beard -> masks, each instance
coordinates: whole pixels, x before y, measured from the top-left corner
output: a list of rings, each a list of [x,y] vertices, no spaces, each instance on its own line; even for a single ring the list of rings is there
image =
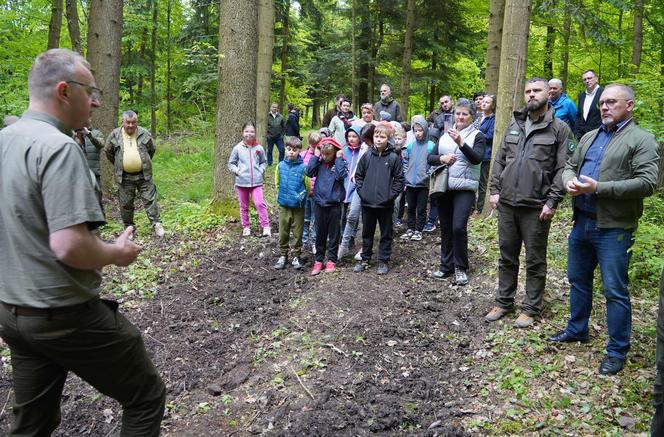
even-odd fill
[[[529,111],[537,111],[543,108],[548,103],[547,100],[540,101],[535,100],[529,101],[526,106]]]

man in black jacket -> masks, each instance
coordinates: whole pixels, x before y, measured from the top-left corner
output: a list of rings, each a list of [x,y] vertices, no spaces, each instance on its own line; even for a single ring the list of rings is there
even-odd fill
[[[295,108],[293,103],[288,103],[288,114],[286,122],[286,136],[291,136],[296,137],[301,140],[300,134],[299,113],[297,109]]]
[[[601,118],[598,103],[603,90],[598,84],[598,78],[596,74],[593,70],[588,70],[583,73],[582,78],[585,87],[585,91],[581,92],[578,97],[578,111],[575,126],[575,135],[578,140],[586,133],[597,128],[601,125]]]

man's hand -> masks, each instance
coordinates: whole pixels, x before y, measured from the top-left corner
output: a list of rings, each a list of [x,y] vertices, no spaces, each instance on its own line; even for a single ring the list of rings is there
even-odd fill
[[[133,239],[134,227],[129,225],[124,232],[120,235],[114,244],[118,250],[117,253],[116,258],[113,263],[118,266],[126,266],[135,261],[135,260],[142,250],[142,247],[130,241]]]
[[[577,196],[583,194],[593,194],[597,192],[597,186],[598,182],[592,178],[584,175],[580,175],[578,179],[577,177],[567,183],[566,188],[569,193],[573,196]]]
[[[499,200],[499,194],[495,194],[490,196],[489,201],[491,205],[492,209],[497,209],[498,204]]]
[[[542,211],[539,217],[540,222],[541,221],[546,221],[551,219],[555,214],[556,209],[548,207],[546,204],[542,207]]]

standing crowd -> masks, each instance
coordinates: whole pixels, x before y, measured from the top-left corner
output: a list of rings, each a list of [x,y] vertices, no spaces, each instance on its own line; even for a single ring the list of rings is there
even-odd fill
[[[257,208],[263,236],[272,235],[262,187],[275,145],[280,155],[274,169],[279,209],[279,256],[274,268],[303,268],[302,247],[311,247],[314,257],[311,275],[335,271],[338,260],[353,252],[357,230],[362,222],[361,246],[353,270],[359,274],[372,266],[375,230],[380,228],[377,274],[388,274],[394,234],[407,210],[407,225],[399,238],[416,242],[438,225],[441,232],[440,264],[432,279],[451,278],[456,285],[467,285],[469,272],[467,224],[473,210],[480,211],[487,191],[492,209],[497,210],[500,253],[496,303],[484,318],[491,323],[514,311],[521,246],[525,246],[526,291],[514,326],[527,329],[541,315],[547,270],[546,251],[550,222],[566,192],[573,197],[574,223],[569,239],[568,276],[571,285],[569,322],[548,340],[559,343],[588,341],[594,271],[599,265],[607,306],[608,344],[598,373],[610,376],[621,371],[630,348],[631,306],[627,283],[630,249],[645,197],[655,192],[659,158],[655,137],[638,126],[632,117],[636,97],[630,87],[618,83],[599,88],[594,71],[582,74],[586,90],[578,99],[578,107],[563,94],[561,81],[531,78],[524,87],[525,107],[516,111],[494,154],[493,147],[495,96],[478,93],[472,99],[441,97],[439,108],[427,117],[416,115],[406,124],[388,85],[381,86],[379,103],[361,105],[361,118],[356,118],[347,99],[340,95],[321,129],[309,134],[304,147],[299,134],[299,114],[290,104],[286,121],[273,104],[268,119],[268,153],[257,141],[253,122],[243,125],[241,141],[232,149],[227,168],[234,174],[244,236],[251,235],[249,201]],[[117,302],[99,298],[102,267],[111,264],[125,267],[135,261],[142,248],[132,241],[135,194],[140,196],[157,237],[163,237],[152,174],[153,141],[132,110],[123,113],[122,124],[104,141],[89,122],[92,111],[101,105],[101,93],[84,57],[65,49],[52,49],[37,56],[28,76],[29,108],[19,119],[7,117],[0,135],[0,326],[0,335],[11,351],[15,398],[10,435],[50,435],[60,423],[60,398],[69,370],[123,406],[121,435],[157,436],[164,411],[166,389],[147,353],[139,331],[119,312]],[[113,244],[102,241],[95,230],[106,222],[100,200],[99,152],[109,157],[120,190],[121,216],[126,229]],[[661,306],[658,324],[658,366],[652,434],[664,435],[664,311]],[[663,275],[660,306],[664,302]]]

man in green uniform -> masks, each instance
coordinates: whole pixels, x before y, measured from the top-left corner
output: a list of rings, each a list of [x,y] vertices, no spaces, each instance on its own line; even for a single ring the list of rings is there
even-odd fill
[[[120,212],[125,227],[134,226],[134,203],[136,192],[138,192],[150,221],[151,221],[156,237],[164,237],[164,229],[160,221],[159,209],[157,203],[157,192],[152,177],[152,164],[151,160],[155,152],[155,146],[149,131],[139,126],[137,113],[130,110],[122,113],[122,126],[112,131],[107,140],[104,150],[109,160],[114,166],[114,175],[119,187]]]
[[[99,299],[102,266],[113,264],[125,267],[135,260],[142,249],[130,240],[134,228],[129,228],[112,244],[103,242],[92,231],[104,223],[93,181],[82,150],[71,137],[72,130],[83,128],[93,109],[99,106],[100,92],[84,58],[66,49],[54,49],[38,55],[27,78],[30,97],[29,108],[19,121],[0,132],[0,298],[0,336],[10,348],[15,398],[10,436],[49,436],[60,423],[60,399],[67,374],[71,371],[103,393],[119,401],[124,409],[121,436],[155,436],[159,434],[165,399],[165,386],[148,356],[139,331],[119,312],[117,303]]]

